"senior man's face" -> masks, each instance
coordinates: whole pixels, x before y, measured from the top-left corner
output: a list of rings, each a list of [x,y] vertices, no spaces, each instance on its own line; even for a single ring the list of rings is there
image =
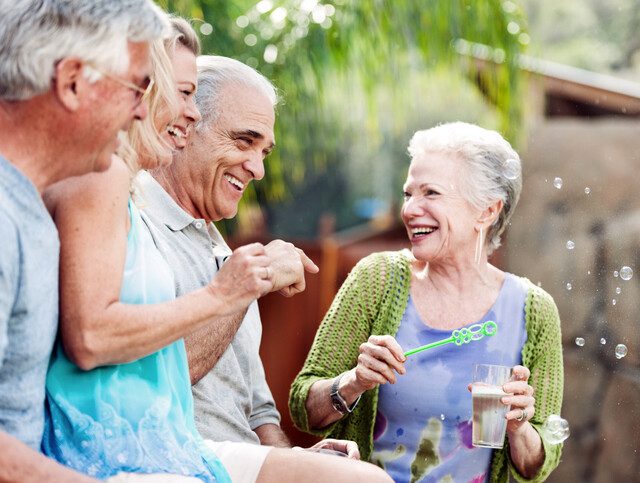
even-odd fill
[[[232,218],[237,214],[238,204],[249,183],[253,180],[261,180],[264,175],[264,160],[274,147],[274,131],[275,113],[271,102],[267,96],[253,88],[242,86],[230,85],[223,90],[217,100],[218,117],[192,134],[191,141],[183,152],[182,162],[187,163],[188,179],[186,189],[197,212],[192,215],[212,221],[217,221],[224,218]]]
[[[146,102],[142,98],[141,91],[145,89],[150,81],[149,77],[151,70],[149,55],[149,47],[147,43],[129,43],[128,48],[130,60],[128,69],[124,74],[104,76],[92,86],[93,92],[92,101],[89,107],[90,117],[86,124],[86,131],[80,140],[93,155],[88,157],[90,164],[88,171],[103,171],[110,166],[112,154],[116,151],[119,144],[118,135],[120,131],[126,132],[133,121],[145,118],[148,112]]]

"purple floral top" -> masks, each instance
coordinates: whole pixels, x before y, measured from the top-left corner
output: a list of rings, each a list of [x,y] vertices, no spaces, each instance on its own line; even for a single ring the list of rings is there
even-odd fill
[[[474,363],[498,364],[512,366],[521,363],[521,351],[526,339],[524,305],[527,292],[525,284],[517,277],[507,273],[502,288],[493,306],[478,323],[493,320],[498,324],[497,334],[459,346],[449,344],[410,356],[405,364],[407,371],[394,385],[387,384],[380,387],[377,417],[374,432],[374,449],[371,460],[384,468],[396,482],[465,482],[479,483],[488,481],[492,449],[473,447],[471,443],[472,428],[471,424],[472,412],[471,395],[466,386],[471,382]],[[449,337],[451,332],[428,327],[421,319],[410,296],[396,338],[404,351]]]

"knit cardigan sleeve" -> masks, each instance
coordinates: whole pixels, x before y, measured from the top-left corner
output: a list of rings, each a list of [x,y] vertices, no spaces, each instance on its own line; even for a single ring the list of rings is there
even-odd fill
[[[306,403],[310,387],[319,380],[330,379],[356,366],[360,345],[368,339],[370,335],[395,334],[408,299],[410,276],[406,254],[399,252],[385,252],[371,255],[361,260],[354,268],[345,281],[320,325],[304,365],[291,387],[289,401],[290,412],[295,425],[303,431],[320,436],[354,440],[358,443],[363,459],[368,459],[373,446],[373,431],[378,392],[377,388],[364,393],[353,413],[322,429],[313,429],[309,427]]]
[[[373,432],[378,399],[378,388],[365,392],[353,413],[327,427],[317,430],[309,429],[306,406],[310,386],[319,380],[332,378],[356,365],[359,345],[372,334],[396,334],[409,294],[410,272],[407,254],[403,252],[385,252],[371,255],[358,263],[344,283],[319,328],[312,347],[303,368],[294,381],[290,393],[289,406],[293,421],[299,429],[319,436],[353,440],[358,443],[363,460],[369,460],[373,447]],[[549,414],[560,414],[563,389],[563,364],[559,314],[552,297],[540,288],[528,282],[529,287],[525,305],[527,340],[522,350],[522,363],[531,370],[530,384],[535,388],[536,412],[530,422],[538,432]],[[542,439],[545,455],[544,462],[537,475],[529,481],[520,475],[510,460],[508,439],[503,449],[494,451],[491,468],[491,482],[507,483],[510,474],[519,482],[543,482],[559,464],[563,445],[552,445]]]
[[[539,434],[546,418],[551,414],[560,414],[562,402],[564,380],[560,320],[557,308],[551,296],[540,288],[528,282],[530,286],[525,305],[525,312],[527,339],[522,351],[522,364],[532,372],[528,383],[534,388],[535,402],[535,413],[530,422]],[[518,482],[541,482],[547,479],[550,474],[559,464],[563,444],[551,445],[541,437],[545,455],[544,463],[533,479],[523,478],[514,467],[509,456],[508,438],[503,449],[493,453],[491,482],[507,482],[509,472]]]

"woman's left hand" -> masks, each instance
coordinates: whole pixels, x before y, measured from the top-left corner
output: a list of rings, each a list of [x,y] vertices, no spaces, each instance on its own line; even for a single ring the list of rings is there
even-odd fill
[[[511,405],[511,410],[506,414],[507,424],[507,433],[511,434],[519,432],[535,414],[535,407],[534,388],[528,384],[530,373],[529,369],[520,365],[513,367],[513,380],[504,384],[503,389],[508,395],[503,397],[501,400],[505,405]]]

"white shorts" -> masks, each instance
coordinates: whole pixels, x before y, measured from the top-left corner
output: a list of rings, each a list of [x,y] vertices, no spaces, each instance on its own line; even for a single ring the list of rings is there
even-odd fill
[[[268,453],[274,447],[247,443],[237,442],[216,442],[209,440],[205,440],[205,444],[213,451],[220,460],[229,474],[233,483],[255,483],[256,480]]]

